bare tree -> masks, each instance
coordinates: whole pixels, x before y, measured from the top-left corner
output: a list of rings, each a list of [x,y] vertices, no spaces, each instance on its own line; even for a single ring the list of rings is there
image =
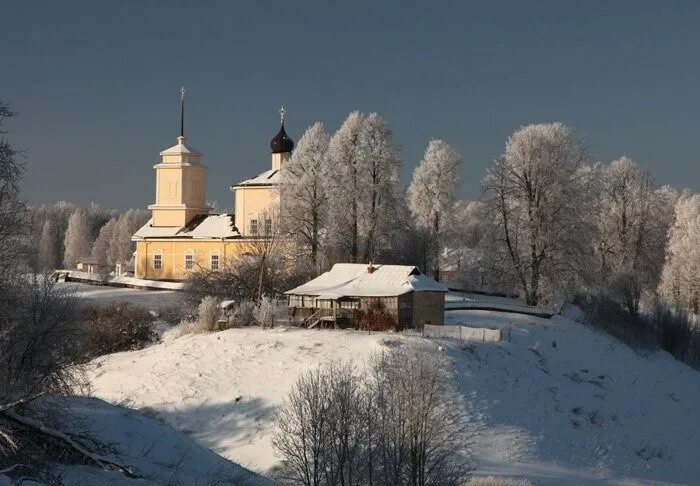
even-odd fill
[[[462,454],[461,445],[464,439],[455,392],[446,360],[421,344],[396,349],[373,356],[367,379],[361,381],[359,373],[349,364],[333,363],[306,373],[297,382],[277,417],[273,445],[284,458],[280,477],[288,484],[329,485],[416,486],[420,485],[457,486],[465,479],[466,459]]]
[[[25,233],[26,211],[24,204],[19,198],[19,186],[24,170],[24,165],[19,159],[20,155],[5,137],[4,123],[15,115],[8,103],[0,98],[0,280],[6,272],[13,272],[18,262],[23,261],[22,255],[25,246],[23,237]]]

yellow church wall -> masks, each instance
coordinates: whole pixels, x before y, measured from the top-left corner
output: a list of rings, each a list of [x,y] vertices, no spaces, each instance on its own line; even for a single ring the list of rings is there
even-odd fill
[[[278,192],[276,187],[244,187],[235,189],[235,210],[236,226],[241,234],[245,236],[251,236],[251,220],[258,220],[259,235],[263,233],[263,220],[268,219],[275,220],[278,207]]]
[[[192,272],[203,269],[211,269],[211,255],[215,254],[219,256],[219,268],[223,267],[226,263],[244,254],[255,250],[255,241],[250,239],[230,240],[199,240],[185,239],[181,240],[166,239],[162,240],[136,241],[135,276],[139,278],[159,280],[184,280]],[[192,266],[190,270],[186,269],[186,258],[188,254],[192,255]],[[161,255],[161,269],[155,268],[156,255]]]

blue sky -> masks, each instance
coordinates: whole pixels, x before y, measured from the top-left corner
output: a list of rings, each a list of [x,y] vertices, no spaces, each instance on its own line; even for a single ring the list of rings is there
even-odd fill
[[[319,119],[332,133],[352,109],[380,112],[389,122],[403,155],[403,184],[407,183],[430,138],[439,136],[454,146],[464,157],[461,197],[478,199],[485,170],[503,149],[506,138],[518,127],[532,122],[561,121],[573,127],[589,145],[594,160],[607,161],[627,154],[652,170],[658,182],[700,191],[700,164],[695,143],[700,133],[700,28],[700,1],[423,2],[164,2],[135,0],[120,2],[5,2],[2,7],[0,97],[9,100],[20,115],[8,125],[10,140],[25,151],[28,163],[22,194],[32,203],[71,200],[82,204],[93,200],[111,207],[144,207],[154,201],[154,165],[160,150],[174,144],[179,128],[179,86],[187,87],[186,135],[190,144],[204,153],[209,170],[207,197],[227,209],[233,205],[228,185],[267,169],[269,163],[269,139],[277,132],[280,103],[288,108],[288,133],[297,141],[307,126]]]

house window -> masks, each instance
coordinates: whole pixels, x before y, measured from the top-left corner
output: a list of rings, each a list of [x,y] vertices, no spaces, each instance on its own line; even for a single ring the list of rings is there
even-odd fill
[[[272,234],[272,220],[270,219],[266,219],[264,222],[264,234],[269,236],[270,235]]]
[[[258,233],[258,220],[256,219],[251,219],[250,222],[250,234],[253,235],[257,235]]]
[[[194,263],[193,258],[193,254],[189,253],[185,255],[185,270],[189,271],[193,269]]]
[[[218,270],[219,268],[219,254],[216,254],[216,253],[211,255],[210,266],[212,271],[213,270]]]
[[[156,270],[161,270],[162,268],[162,254],[154,254],[153,259],[153,268]]]

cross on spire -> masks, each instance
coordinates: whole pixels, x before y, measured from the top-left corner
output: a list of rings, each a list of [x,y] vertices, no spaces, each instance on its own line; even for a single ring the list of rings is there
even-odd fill
[[[280,115],[281,125],[284,125],[285,116],[286,112],[284,105],[282,105],[279,110]]]
[[[184,100],[186,91],[184,87],[185,86],[182,86],[180,91],[181,95],[181,118],[180,137],[184,137]]]

